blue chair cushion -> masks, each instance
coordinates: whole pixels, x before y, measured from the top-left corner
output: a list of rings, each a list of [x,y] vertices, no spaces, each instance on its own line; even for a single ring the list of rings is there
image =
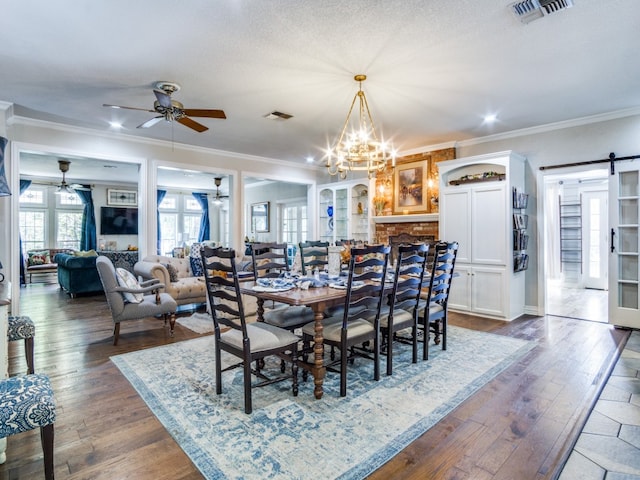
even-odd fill
[[[8,341],[13,341],[35,337],[35,327],[31,318],[27,316],[8,316]]]
[[[52,424],[56,417],[56,411],[53,392],[48,376],[43,374],[32,374],[12,377],[0,380],[0,438]]]

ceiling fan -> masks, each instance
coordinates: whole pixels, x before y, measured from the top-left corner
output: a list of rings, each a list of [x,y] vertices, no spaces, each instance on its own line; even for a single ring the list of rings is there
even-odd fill
[[[209,128],[189,117],[202,117],[222,119],[227,119],[224,110],[206,109],[190,109],[184,108],[183,104],[171,98],[172,93],[179,91],[181,87],[177,83],[160,81],[156,83],[153,91],[156,97],[152,110],[142,108],[103,104],[106,107],[146,111],[160,114],[136,127],[139,128],[148,128],[163,120],[169,122],[176,121],[198,132],[204,132]]]
[[[215,196],[213,200],[213,203],[217,205],[221,205],[223,203],[221,199],[229,198],[229,195],[222,195],[219,190],[221,183],[222,178],[218,177],[217,176],[214,180],[214,181],[216,188],[216,192]]]
[[[69,170],[69,166],[71,162],[67,160],[58,159],[59,168],[62,173],[62,180],[56,189],[55,194],[75,194],[77,190],[90,191],[91,187],[80,184],[75,183],[70,185],[66,183],[66,174]]]

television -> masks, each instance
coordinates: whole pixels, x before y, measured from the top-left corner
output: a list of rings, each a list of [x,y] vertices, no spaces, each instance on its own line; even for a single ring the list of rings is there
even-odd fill
[[[138,235],[138,208],[116,207],[111,207],[101,206],[100,235]]]

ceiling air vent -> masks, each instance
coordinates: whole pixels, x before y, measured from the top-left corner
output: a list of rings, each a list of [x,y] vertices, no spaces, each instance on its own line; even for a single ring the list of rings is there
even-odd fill
[[[293,117],[293,115],[288,114],[277,111],[273,111],[265,115],[264,117],[268,119],[277,120],[287,120]]]
[[[525,24],[542,17],[565,9],[573,6],[573,0],[524,0],[510,5],[510,9],[519,20]]]

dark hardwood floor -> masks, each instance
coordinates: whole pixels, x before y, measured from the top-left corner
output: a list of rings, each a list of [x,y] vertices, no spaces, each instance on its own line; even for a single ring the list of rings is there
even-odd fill
[[[453,314],[450,319],[451,324],[539,342],[531,352],[482,389],[370,477],[374,479],[531,479],[554,478],[569,452],[590,408],[629,334],[604,324],[557,317],[524,317],[509,323]],[[103,295],[87,296],[71,299],[54,284],[33,284],[21,290],[21,312],[31,316],[36,323],[35,356],[36,371],[47,373],[52,378],[58,409],[55,443],[55,474],[58,479],[201,479],[201,475],[109,359],[112,355],[194,338],[197,334],[176,324],[175,338],[170,338],[161,320],[150,319],[122,324],[119,346],[112,346],[112,320]],[[0,466],[0,479],[30,479],[43,477],[42,453],[38,431],[31,431],[8,439],[7,462]],[[13,341],[9,346],[10,374],[27,372],[22,343]]]

